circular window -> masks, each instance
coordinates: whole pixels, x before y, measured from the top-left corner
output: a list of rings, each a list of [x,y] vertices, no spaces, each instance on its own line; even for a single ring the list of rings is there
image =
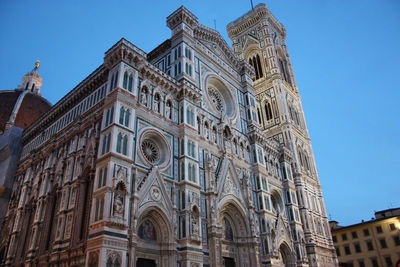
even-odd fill
[[[213,111],[221,114],[229,118],[235,117],[236,113],[236,108],[234,99],[231,92],[225,84],[216,77],[211,77],[206,80],[206,84],[205,88],[207,88],[206,94],[204,94],[210,106]]]
[[[211,101],[214,106],[219,112],[224,113],[225,109],[226,109],[225,104],[225,103],[222,96],[217,89],[213,88],[214,87],[209,87],[208,90],[208,94]]]
[[[156,143],[149,139],[147,139],[143,141],[141,145],[141,148],[146,159],[152,163],[159,161],[160,157],[160,150]]]
[[[141,154],[144,160],[148,163],[152,165],[158,165],[164,167],[168,165],[170,157],[170,149],[165,139],[161,134],[156,131],[152,130],[145,130],[140,137],[140,144],[139,146]]]

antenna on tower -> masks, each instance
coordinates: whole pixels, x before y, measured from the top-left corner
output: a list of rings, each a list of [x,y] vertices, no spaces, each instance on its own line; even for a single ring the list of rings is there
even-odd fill
[[[216,19],[214,19],[214,28],[216,31]]]
[[[254,1],[250,0],[251,4],[252,10],[254,10],[253,3],[253,2]]]

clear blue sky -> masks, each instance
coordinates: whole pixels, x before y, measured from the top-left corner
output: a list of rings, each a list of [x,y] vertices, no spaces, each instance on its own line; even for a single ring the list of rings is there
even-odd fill
[[[374,211],[400,206],[400,151],[400,122],[399,115],[400,87],[400,1],[378,0],[314,0],[270,0],[265,3],[282,24],[286,26],[288,35],[287,41],[311,137],[328,213],[334,219],[344,224],[351,224],[372,217]],[[225,30],[227,24],[250,10],[250,1],[217,0],[189,1],[83,1],[79,0],[59,1],[21,1],[1,0],[0,5],[0,90],[17,88],[24,74],[32,69],[36,58],[41,60],[40,72],[43,79],[42,94],[54,104],[102,63],[104,52],[120,39],[124,37],[145,51],[150,51],[170,36],[170,32],[166,25],[166,17],[183,4],[198,17],[201,23],[214,29],[214,18],[217,29],[230,44]],[[262,2],[254,0],[254,4]]]

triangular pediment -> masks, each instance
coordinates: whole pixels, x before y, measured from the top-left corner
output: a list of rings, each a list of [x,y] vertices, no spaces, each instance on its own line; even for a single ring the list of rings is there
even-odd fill
[[[194,32],[194,36],[197,41],[207,49],[211,50],[215,55],[221,59],[230,66],[234,68],[239,68],[240,64],[238,58],[234,55],[233,51],[226,42],[220,34],[216,31],[202,25],[199,25]],[[214,58],[208,54],[213,60],[217,60]],[[205,51],[206,55],[208,53]]]
[[[240,202],[244,203],[242,188],[240,180],[232,163],[228,158],[225,158],[222,163],[218,177],[217,181],[218,200],[220,200],[226,196],[229,195],[233,196],[239,200]]]
[[[245,37],[245,41],[243,43],[242,51],[246,51],[249,47],[254,46],[260,47],[259,46],[259,40],[254,36],[250,34],[249,34]]]
[[[169,197],[169,195],[164,183],[162,176],[159,171],[158,167],[154,167],[152,171],[148,175],[144,183],[141,187],[138,194],[139,203],[138,204],[138,209],[142,210],[150,206],[154,205],[162,209],[168,215],[172,217],[173,205]]]

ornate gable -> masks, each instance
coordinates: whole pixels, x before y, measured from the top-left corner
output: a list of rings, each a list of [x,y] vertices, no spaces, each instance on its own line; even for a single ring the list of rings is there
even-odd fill
[[[140,215],[148,206],[156,206],[163,210],[167,216],[172,217],[173,205],[169,197],[168,192],[165,187],[162,176],[159,171],[158,167],[154,167],[144,182],[139,191],[138,197],[139,201],[138,208]]]
[[[229,159],[225,158],[222,163],[218,177],[217,182],[218,201],[229,195],[233,196],[239,200],[242,204],[246,203],[244,201],[241,183],[233,165]]]
[[[240,68],[240,62],[234,54],[232,50],[226,42],[218,32],[202,25],[200,25],[194,29],[194,35],[195,39],[199,41],[199,43],[210,49],[213,53],[219,57],[223,58],[225,62],[232,66],[233,68],[238,69]]]

